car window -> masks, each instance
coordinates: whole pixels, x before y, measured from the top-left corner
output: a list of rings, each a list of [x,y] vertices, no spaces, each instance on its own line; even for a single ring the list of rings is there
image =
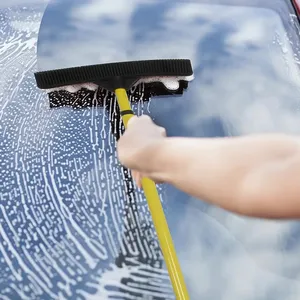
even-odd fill
[[[168,276],[143,193],[136,189],[128,171],[120,166],[116,154],[116,140],[122,132],[117,109],[113,104],[107,104],[105,108],[93,107],[77,109],[70,107],[49,108],[49,99],[46,93],[37,89],[33,75],[34,71],[94,63],[94,61],[125,59],[186,56],[192,60],[196,77],[182,96],[154,97],[148,102],[141,97],[132,107],[137,114],[149,113],[158,124],[166,127],[169,136],[217,137],[276,131],[299,134],[299,24],[291,1],[276,0],[260,2],[255,0],[171,1],[117,1],[117,5],[106,1],[53,1],[46,7],[47,2],[27,0],[28,3],[15,6],[0,4],[0,77],[0,221],[0,296],[6,299],[174,299]],[[159,190],[170,228],[192,299],[297,299],[299,266],[298,259],[298,222],[278,222],[244,218],[224,211],[193,198],[167,185],[160,185]],[[124,34],[118,40],[123,46],[111,51],[117,33]],[[103,38],[94,34],[100,21],[103,27]],[[68,30],[60,30],[62,25],[70,24]],[[107,50],[102,57],[99,49]],[[149,18],[142,18],[146,10]],[[96,92],[84,94],[92,97]],[[86,26],[79,30],[78,24]],[[37,41],[39,33],[43,38]]]

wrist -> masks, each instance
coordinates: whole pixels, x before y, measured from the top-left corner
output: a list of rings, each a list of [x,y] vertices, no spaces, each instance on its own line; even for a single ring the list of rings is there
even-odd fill
[[[151,144],[147,151],[147,155],[145,159],[145,164],[142,172],[148,177],[153,180],[159,182],[169,182],[170,177],[170,173],[172,173],[172,168],[174,168],[174,164],[171,157],[175,153],[173,145],[172,147],[173,142],[172,138],[165,137]]]

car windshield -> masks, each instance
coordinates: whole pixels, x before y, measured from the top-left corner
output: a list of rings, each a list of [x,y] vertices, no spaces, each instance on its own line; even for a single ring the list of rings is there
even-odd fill
[[[154,97],[148,102],[139,101],[132,106],[136,114],[150,114],[159,125],[166,127],[168,136],[214,137],[232,136],[262,132],[282,132],[298,134],[300,130],[299,22],[291,1],[277,0],[264,1],[248,0],[147,1],[141,0],[93,1],[58,0],[54,1],[14,0],[13,5],[0,3],[0,268],[0,299],[175,299],[143,192],[136,188],[128,171],[120,166],[116,153],[116,137],[121,133],[115,107],[75,109],[69,107],[50,109],[47,93],[38,89],[33,75],[34,71],[94,63],[96,55],[100,60],[120,58],[175,57],[179,54],[192,60],[195,77],[182,97]],[[298,279],[300,270],[298,254],[300,227],[297,221],[283,222],[244,218],[193,198],[168,185],[159,185],[159,191],[191,299],[287,300],[300,298]],[[115,39],[103,41],[93,33],[100,19],[106,30],[127,38],[121,38],[123,46],[100,57],[99,50],[105,46],[110,50]],[[72,20],[84,20],[84,36],[80,34]],[[44,39],[37,40],[40,29]],[[65,30],[59,31],[63,23]]]

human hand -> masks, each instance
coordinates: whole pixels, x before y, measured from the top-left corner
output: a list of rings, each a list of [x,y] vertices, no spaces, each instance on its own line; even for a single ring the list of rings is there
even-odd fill
[[[151,177],[151,156],[155,155],[155,152],[163,139],[166,138],[166,132],[165,128],[159,126],[154,123],[149,116],[144,115],[140,117],[132,117],[128,123],[128,127],[124,134],[119,140],[117,148],[119,159],[123,165],[132,170],[132,175],[138,186],[141,187],[143,177]]]

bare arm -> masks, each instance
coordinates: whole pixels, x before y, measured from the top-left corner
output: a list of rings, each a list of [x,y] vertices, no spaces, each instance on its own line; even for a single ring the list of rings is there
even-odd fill
[[[281,135],[262,135],[260,136],[249,136],[234,138],[211,139],[165,138],[158,144],[154,156],[146,161],[149,176],[172,184],[182,191],[233,212],[249,216],[268,218],[300,218],[300,150],[298,138]]]
[[[184,192],[233,212],[248,216],[266,218],[300,218],[300,141],[298,137],[279,134],[270,134],[229,138],[214,138],[210,139],[196,138],[167,138],[164,129],[155,125],[149,117],[145,116],[138,118],[134,118],[128,129],[118,143],[118,153],[121,161],[124,165],[133,170],[135,178],[139,181],[140,173],[156,181],[168,182]]]

